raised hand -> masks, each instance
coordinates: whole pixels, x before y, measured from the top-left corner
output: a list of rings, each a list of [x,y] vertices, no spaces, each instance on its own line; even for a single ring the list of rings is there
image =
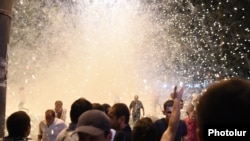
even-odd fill
[[[181,100],[182,99],[183,91],[184,93],[184,88],[182,85],[177,91],[177,86],[174,87],[174,92],[173,99],[177,98],[177,99]]]

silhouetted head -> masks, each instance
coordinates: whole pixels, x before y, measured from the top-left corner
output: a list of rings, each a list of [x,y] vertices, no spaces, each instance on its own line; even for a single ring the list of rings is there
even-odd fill
[[[6,124],[9,138],[10,137],[15,138],[17,137],[20,138],[26,138],[30,133],[30,129],[31,127],[30,122],[30,118],[28,114],[26,112],[22,111],[18,111],[13,113],[7,118]]]
[[[237,129],[238,126],[250,126],[250,88],[250,81],[234,78],[226,80],[221,80],[211,85],[207,89],[200,98],[197,107],[197,115],[199,132],[199,136],[201,140],[205,140],[205,134],[207,134],[207,127],[211,126],[215,128],[218,126],[227,127],[237,126],[233,128]]]
[[[156,129],[153,122],[151,118],[147,117],[143,117],[145,118],[142,118],[136,121],[135,125],[133,127],[132,137],[132,141],[156,141]]]
[[[72,106],[71,104],[70,116],[71,122],[76,124],[80,115],[85,112],[92,109],[92,105],[87,99],[83,98],[80,98],[73,102]]]

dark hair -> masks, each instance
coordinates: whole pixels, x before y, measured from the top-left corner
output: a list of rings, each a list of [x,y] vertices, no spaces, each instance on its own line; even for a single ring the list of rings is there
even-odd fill
[[[45,114],[49,114],[47,113],[51,114],[52,117],[55,117],[55,111],[51,109],[47,109],[49,110],[46,110]]]
[[[87,111],[92,109],[92,105],[87,99],[83,98],[80,98],[76,100],[71,106],[70,114],[70,118],[72,123],[77,123],[79,116],[83,113]]]
[[[13,113],[7,118],[7,123],[6,121],[7,126],[7,130],[9,135],[7,136],[12,137],[16,138],[15,137],[25,138],[27,136],[26,134],[29,129],[31,125],[30,124],[30,118],[28,114],[26,112],[22,111],[18,111]]]
[[[172,100],[168,100],[164,103],[163,107],[165,111],[167,108],[168,107],[173,107],[174,101]]]
[[[151,118],[147,117],[146,117],[139,119],[135,124],[133,128],[132,135],[132,141],[156,141],[156,127],[155,127],[153,122]]]
[[[104,111],[108,116],[109,109],[111,106],[109,104],[106,103],[102,104],[102,105],[104,109]]]
[[[114,113],[117,117],[118,118],[122,117],[120,116],[125,116],[125,123],[128,124],[129,120],[130,114],[129,110],[126,104],[122,103],[117,103],[115,104],[111,107],[115,109],[115,113]]]
[[[99,103],[92,103],[92,109],[100,110],[101,111],[105,112],[105,110],[103,106]]]
[[[55,100],[55,104],[59,104],[63,105],[63,102],[61,100],[57,100],[56,102]]]
[[[227,80],[221,80],[211,85],[207,89],[200,98],[197,107],[197,114],[198,126],[200,129],[200,138],[204,139],[204,135],[203,131],[205,131],[205,126],[218,125],[223,126],[234,125],[238,125],[243,126],[245,125],[250,126],[250,114],[249,116],[250,110],[250,81],[234,78]]]

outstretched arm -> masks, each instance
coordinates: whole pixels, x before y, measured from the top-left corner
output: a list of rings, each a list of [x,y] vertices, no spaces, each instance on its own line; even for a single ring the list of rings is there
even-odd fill
[[[168,127],[163,134],[161,138],[161,141],[174,141],[176,133],[180,119],[180,100],[182,99],[183,91],[184,93],[184,89],[182,86],[177,92],[177,87],[175,87],[174,91],[174,95],[173,97],[174,103],[172,112],[170,118]]]

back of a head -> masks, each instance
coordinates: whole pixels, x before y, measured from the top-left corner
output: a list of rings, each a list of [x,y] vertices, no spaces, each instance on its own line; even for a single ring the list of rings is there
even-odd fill
[[[200,98],[197,108],[198,125],[201,132],[200,137],[203,138],[202,132],[206,130],[207,127],[214,126],[240,126],[245,125],[250,126],[250,115],[249,117],[250,109],[250,81],[234,78],[227,80],[222,80],[215,83],[208,87],[207,89]]]
[[[106,114],[108,115],[109,109],[110,108],[112,107],[107,103],[106,103],[102,104],[102,105]]]
[[[92,109],[100,110],[101,111],[105,112],[105,110],[103,106],[101,105],[103,104],[97,103],[92,103]]]
[[[134,127],[133,125],[132,141],[156,141],[156,129],[153,122],[151,118],[147,117],[145,117],[140,119],[135,123]]]
[[[24,138],[28,136],[29,135],[30,125],[31,127],[30,122],[30,118],[28,114],[26,112],[22,111],[19,111],[12,113],[7,119],[6,123],[7,129],[9,135],[7,136],[11,137],[16,138],[14,137]]]
[[[80,115],[85,112],[92,109],[92,105],[87,99],[83,98],[81,98],[77,99],[71,106],[70,115],[71,122],[76,124]]]

